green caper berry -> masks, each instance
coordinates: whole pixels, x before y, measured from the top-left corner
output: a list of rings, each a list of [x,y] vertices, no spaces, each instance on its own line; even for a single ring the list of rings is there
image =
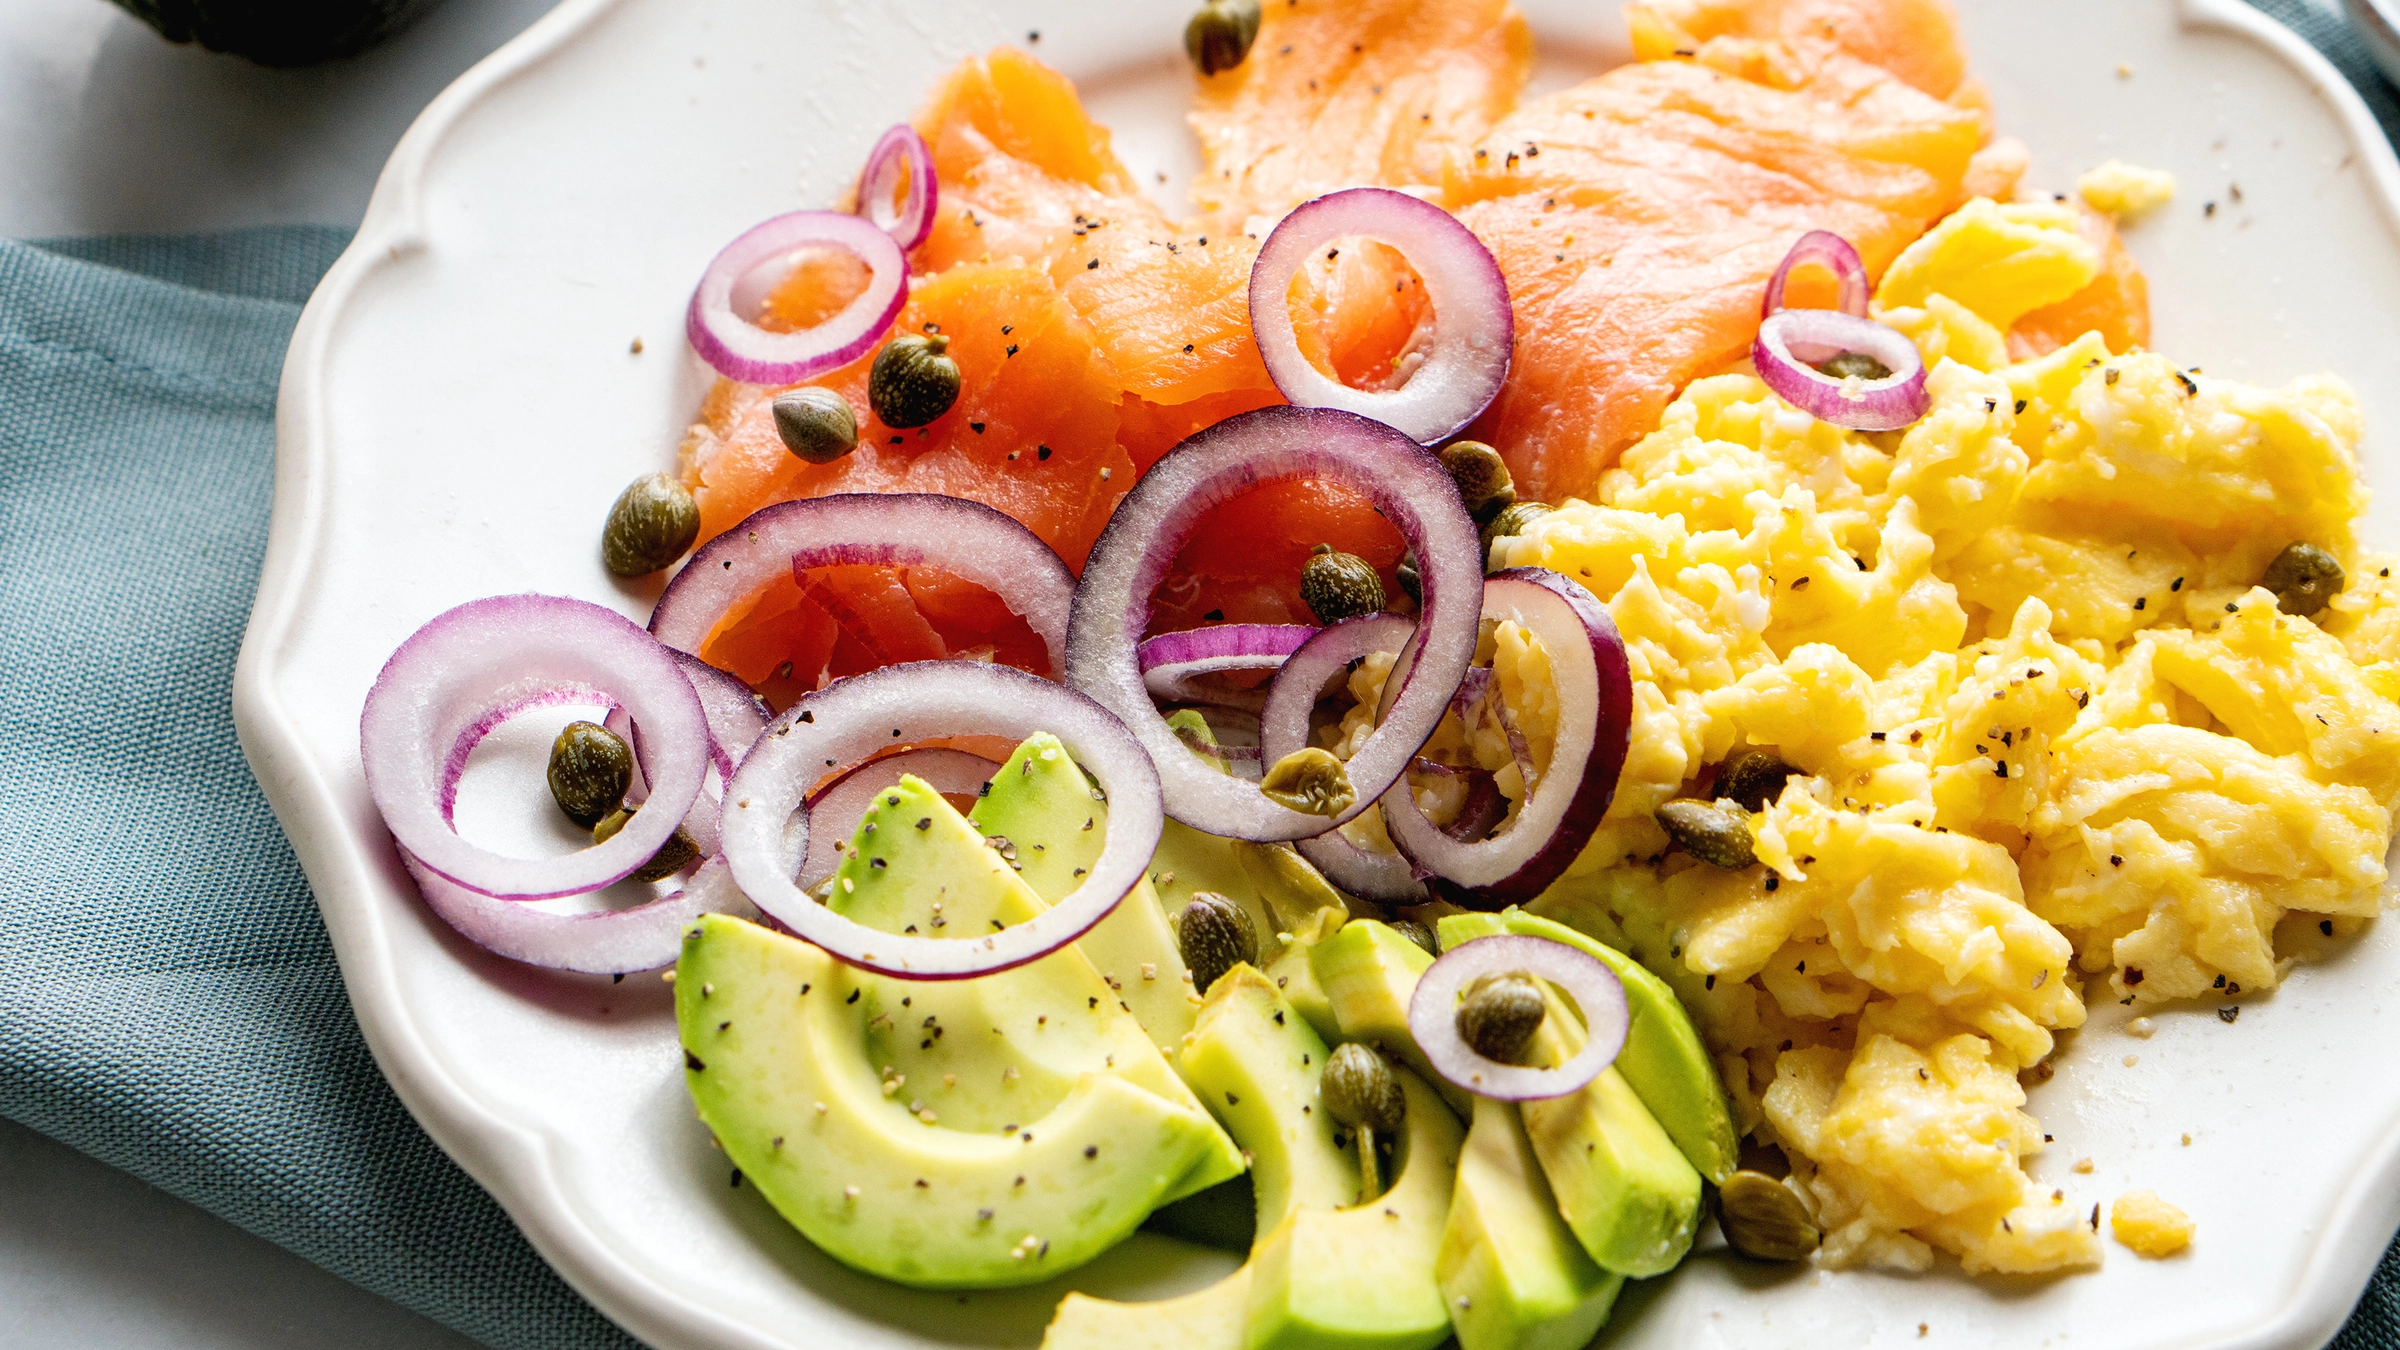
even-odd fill
[[[1803,1260],[1819,1246],[1820,1235],[1803,1202],[1787,1185],[1761,1172],[1740,1169],[1726,1178],[1718,1193],[1719,1226],[1730,1246],[1743,1255],[1760,1260],[1785,1262]]]
[[[1440,461],[1456,483],[1463,504],[1478,523],[1486,523],[1516,501],[1513,479],[1501,455],[1490,445],[1478,441],[1464,440],[1447,445],[1439,453]]]
[[[1868,381],[1890,378],[1892,371],[1872,355],[1861,352],[1844,351],[1815,367],[1819,372],[1835,379],[1857,378]]]
[[[1242,63],[1255,40],[1262,14],[1258,0],[1208,0],[1190,19],[1183,35],[1187,54],[1203,76],[1235,68]]]
[[[1406,1121],[1406,1096],[1383,1058],[1364,1044],[1349,1042],[1337,1047],[1326,1061],[1319,1088],[1326,1108],[1336,1121],[1349,1126],[1387,1132],[1396,1130]]]
[[[1356,801],[1356,791],[1341,761],[1324,749],[1309,746],[1280,758],[1263,776],[1259,788],[1269,799],[1297,812],[1328,817],[1340,815]]]
[[[2267,567],[2261,585],[2276,594],[2279,611],[2287,614],[2309,616],[2318,613],[2345,584],[2346,574],[2339,561],[2326,551],[2305,542],[2295,542],[2283,550]]]
[[[1749,822],[1735,812],[1696,800],[1682,799],[1665,802],[1656,813],[1656,820],[1677,846],[1700,861],[1727,870],[1742,870],[1756,863],[1754,843]]]
[[[1404,556],[1395,569],[1395,579],[1401,590],[1415,603],[1422,605],[1421,581],[1416,560],[1412,552]]]
[[[554,740],[546,773],[553,797],[566,817],[588,829],[620,807],[632,781],[633,757],[624,740],[598,723],[581,720],[569,723]]]
[[[603,563],[612,574],[625,577],[646,575],[669,566],[693,545],[700,530],[700,516],[694,497],[674,475],[662,472],[638,477],[617,497],[606,519],[602,540]]]
[[[1179,953],[1193,977],[1195,988],[1203,993],[1236,964],[1255,963],[1258,957],[1257,936],[1248,914],[1237,903],[1221,893],[1205,891],[1195,893],[1175,923]]]
[[[785,391],[772,401],[771,412],[779,436],[793,456],[815,465],[836,462],[856,449],[858,438],[857,419],[847,399],[830,389],[808,386]]]
[[[1482,528],[1481,539],[1488,571],[1491,564],[1494,544],[1498,539],[1521,534],[1534,522],[1555,509],[1538,501],[1522,500],[1514,502],[1499,512]]]
[[[646,883],[662,880],[678,872],[700,857],[696,842],[680,823],[666,841],[647,862],[630,874],[629,880]],[[614,837],[637,814],[638,808],[619,808],[602,818],[592,829],[593,842],[598,845]]]
[[[1546,1017],[1546,1001],[1539,987],[1523,974],[1505,974],[1483,977],[1468,989],[1455,1016],[1455,1026],[1462,1040],[1478,1054],[1500,1063],[1517,1064]]]
[[[899,429],[927,425],[950,409],[960,392],[961,374],[957,361],[946,354],[949,339],[940,333],[929,336],[908,335],[893,339],[876,356],[869,374],[869,402],[877,418],[890,428]]]
[[[1389,925],[1393,930],[1430,955],[1439,956],[1435,932],[1426,925],[1413,919],[1395,918]]]
[[[1334,550],[1330,544],[1319,543],[1301,570],[1299,595],[1321,623],[1329,625],[1347,618],[1380,612],[1386,601],[1381,581],[1374,569],[1358,556]]]
[[[1781,794],[1787,780],[1798,772],[1770,748],[1744,747],[1729,755],[1718,768],[1714,796],[1738,802],[1746,811],[1761,811]]]

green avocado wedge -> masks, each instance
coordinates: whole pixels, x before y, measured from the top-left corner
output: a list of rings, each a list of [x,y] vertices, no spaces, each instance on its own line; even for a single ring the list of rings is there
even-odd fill
[[[1211,988],[1181,1059],[1190,1080],[1252,1155],[1260,1231],[1251,1260],[1220,1283],[1179,1298],[1140,1304],[1116,1303],[1071,1293],[1061,1304],[1042,1344],[1046,1350],[1427,1350],[1449,1335],[1449,1322],[1433,1283],[1433,1260],[1446,1219],[1460,1141],[1459,1125],[1433,1093],[1404,1069],[1396,1071],[1409,1102],[1397,1179],[1383,1197],[1354,1208],[1358,1170],[1317,1096],[1328,1047],[1267,976],[1238,965]]]
[[[1624,987],[1630,1018],[1626,1042],[1614,1065],[1695,1170],[1713,1184],[1720,1183],[1738,1167],[1739,1145],[1733,1118],[1714,1064],[1699,1035],[1670,986],[1631,957],[1565,925],[1513,907],[1498,913],[1454,914],[1439,920],[1438,941],[1444,951],[1475,938],[1505,933],[1545,938],[1582,950],[1612,969]]]
[[[1625,1277],[1604,1271],[1591,1261],[1561,1217],[1554,1197],[1538,1163],[1518,1110],[1508,1103],[1478,1098],[1460,1162],[1450,1215],[1437,1258],[1436,1278],[1462,1350],[1583,1350],[1605,1321]]]
[[[1083,1073],[1048,1108],[1005,1133],[928,1124],[908,1111],[903,1091],[886,1093],[869,1059],[863,977],[813,946],[724,915],[708,915],[688,933],[677,969],[676,1008],[690,1095],[727,1155],[773,1207],[821,1249],[851,1267],[909,1285],[933,1288],[994,1288],[1034,1283],[1086,1262],[1127,1235],[1214,1151],[1218,1129],[1206,1116],[1109,1073]],[[997,1066],[978,1076],[981,1091],[1004,1096]]]
[[[1312,971],[1344,1038],[1366,1042],[1403,1061],[1436,1088],[1459,1116],[1471,1116],[1474,1097],[1436,1074],[1408,1028],[1408,1008],[1419,978],[1434,958],[1390,926],[1375,920],[1353,919],[1309,951]]]

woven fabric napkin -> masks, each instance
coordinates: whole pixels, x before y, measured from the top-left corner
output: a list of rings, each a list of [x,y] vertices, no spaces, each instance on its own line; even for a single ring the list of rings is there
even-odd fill
[[[361,1039],[310,892],[235,743],[228,710],[232,665],[254,592],[270,509],[275,381],[300,304],[349,236],[339,229],[281,228],[184,239],[123,238],[30,245],[0,240],[0,1113],[99,1157],[499,1350],[633,1346],[541,1263],[493,1201],[431,1144],[381,1079]],[[2400,139],[2400,101],[2332,10],[2313,0],[2251,0],[2323,49]],[[2335,1350],[2400,1350],[2400,1247],[2394,1247]]]
[[[298,227],[177,240],[87,240],[46,249],[0,240],[0,1113],[115,1165],[500,1350],[633,1346],[542,1263],[496,1204],[435,1146],[393,1095],[365,1048],[308,887],[235,742],[229,707],[232,667],[255,591],[270,512],[275,384],[301,303],[348,238],[348,231]]]

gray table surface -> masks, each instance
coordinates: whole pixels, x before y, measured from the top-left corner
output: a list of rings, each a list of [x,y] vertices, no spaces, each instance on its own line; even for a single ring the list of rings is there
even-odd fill
[[[547,11],[551,0],[450,0],[387,45],[351,62],[300,71],[268,71],[233,58],[169,45],[103,0],[0,0],[0,235],[27,238],[133,232],[189,232],[278,223],[357,224],[386,155],[421,107],[467,67]],[[0,1350],[88,1346],[124,1350],[344,1347],[360,1350],[468,1350],[474,1343],[112,1168],[12,1123],[0,1120]]]

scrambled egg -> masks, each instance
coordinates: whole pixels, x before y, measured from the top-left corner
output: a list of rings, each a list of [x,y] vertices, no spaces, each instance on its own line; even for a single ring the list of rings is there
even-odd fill
[[[2078,193],[2089,206],[2123,220],[2128,220],[2162,206],[2172,199],[2176,181],[2170,172],[2142,168],[2111,159],[2079,176],[2077,180]]]
[[[1495,546],[1495,565],[1541,565],[1579,580],[1608,605],[1625,639],[1636,688],[1631,749],[1614,804],[1588,851],[1535,907],[1624,945],[1673,981],[1718,1053],[1744,1127],[1785,1149],[1819,1214],[1826,1262],[1920,1269],[1946,1250],[1971,1271],[2050,1271],[2099,1262],[2098,1211],[2028,1179],[2022,1165],[2044,1142],[2020,1084],[2097,997],[2139,1004],[2272,988],[2288,969],[2297,928],[2349,931],[2378,910],[2400,773],[2400,583],[2355,537],[2367,501],[2354,458],[2361,416],[2347,387],[2325,375],[2266,391],[2211,378],[2147,352],[2109,352],[2094,334],[2043,357],[2009,364],[2004,336],[2015,316],[2073,293],[2100,266],[2067,205],[1973,203],[1898,259],[1877,292],[1881,317],[1916,340],[1931,367],[1932,412],[1904,433],[1853,434],[1792,410],[1747,373],[1696,380],[1593,490]],[[1769,747],[1801,771],[1753,820],[1758,866],[1724,872],[1674,851],[1652,816],[1665,800],[1707,793],[1716,765],[1741,745]],[[2347,569],[2347,588],[2313,619],[2284,614],[2259,582],[2270,560],[2295,540],[2329,551]],[[1484,640],[1509,706],[1539,719],[1539,645],[1496,628]],[[1480,765],[1518,794],[1505,730],[1448,723],[1435,757]],[[2127,1198],[2116,1231],[2139,1251],[2169,1250],[2175,1223]],[[1419,792],[1429,812],[1456,811],[1458,790],[1437,782]],[[1388,664],[1367,663],[1352,683],[1369,708]],[[1357,712],[1333,737],[1364,735]]]
[[[2155,1259],[2173,1255],[2189,1246],[2196,1226],[2185,1212],[2148,1190],[2126,1193],[2111,1206],[2109,1215],[2112,1232],[2119,1241],[2142,1256]]]

